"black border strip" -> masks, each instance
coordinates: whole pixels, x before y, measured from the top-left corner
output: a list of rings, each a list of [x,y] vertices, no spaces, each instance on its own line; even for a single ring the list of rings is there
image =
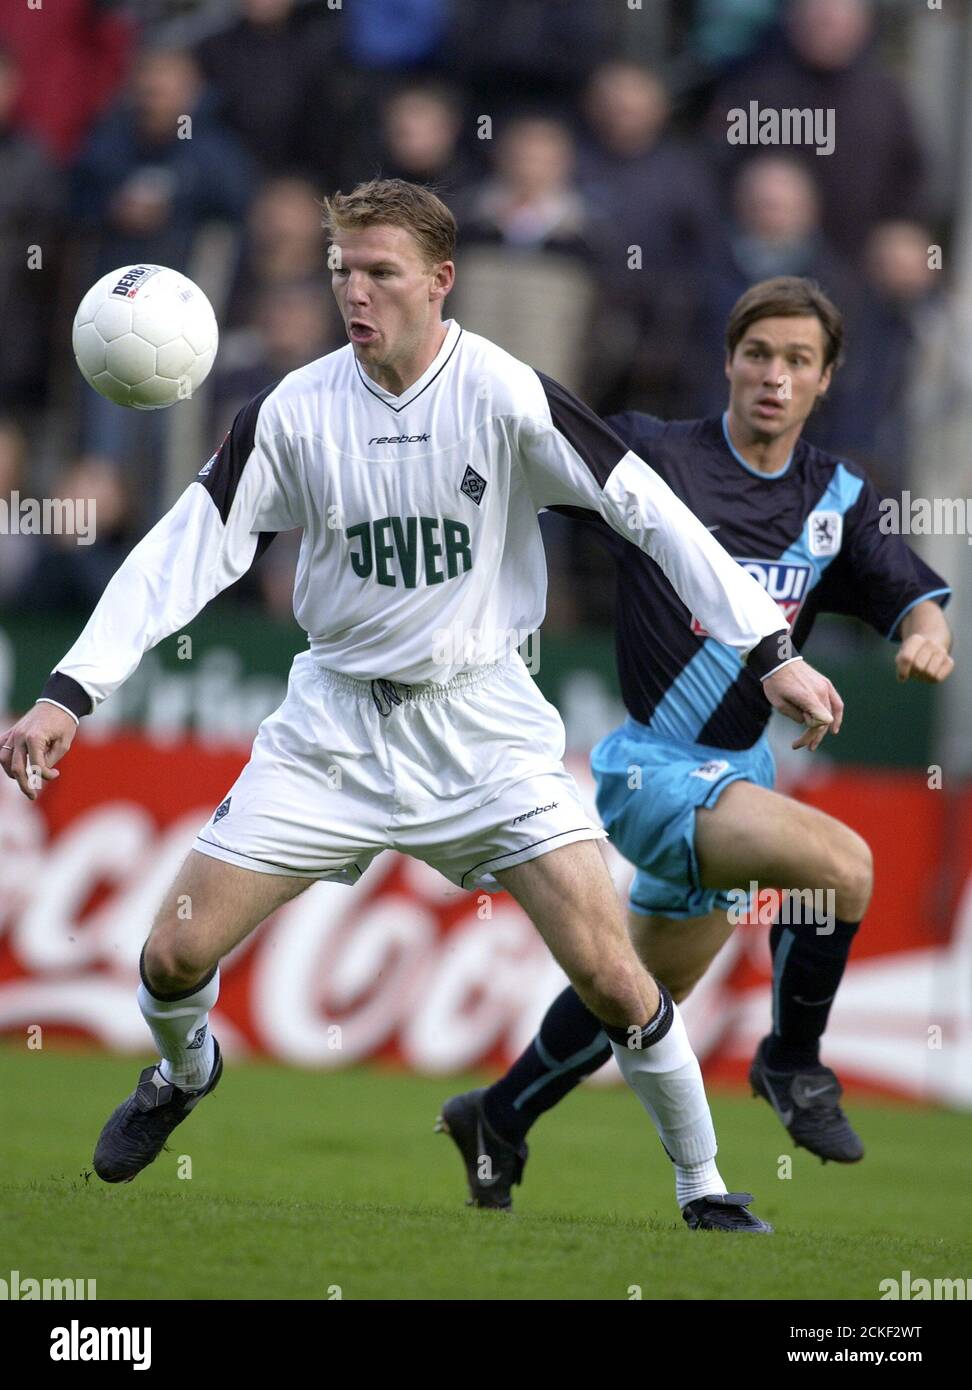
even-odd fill
[[[789,628],[782,628],[776,632],[763,637],[750,651],[746,657],[745,664],[761,681],[784,664],[801,656],[793,644]]]
[[[542,372],[534,370],[545,395],[553,426],[574,449],[602,490],[614,470],[626,455],[634,452],[613,430],[582,401],[557,382]]]
[[[92,713],[93,702],[90,696],[74,678],[55,670],[48,677],[38,698],[51,700],[65,707],[79,719]]]

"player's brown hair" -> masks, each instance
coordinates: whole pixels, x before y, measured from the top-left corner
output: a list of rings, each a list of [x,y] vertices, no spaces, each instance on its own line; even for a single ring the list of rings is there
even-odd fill
[[[330,241],[342,230],[354,230],[381,225],[402,227],[413,235],[429,265],[452,259],[455,253],[457,226],[452,212],[431,189],[403,179],[373,179],[359,184],[348,194],[336,193],[322,201],[322,225]]]
[[[726,350],[730,358],[752,324],[762,318],[777,317],[816,316],[821,323],[824,336],[824,367],[840,365],[844,334],[843,318],[839,310],[813,280],[795,276],[779,276],[762,281],[752,286],[737,300],[730,313],[726,330]]]

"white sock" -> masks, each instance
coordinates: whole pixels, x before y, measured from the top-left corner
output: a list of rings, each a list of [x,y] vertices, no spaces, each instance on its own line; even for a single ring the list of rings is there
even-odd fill
[[[680,1207],[697,1197],[728,1191],[715,1163],[717,1144],[699,1065],[689,1042],[682,1017],[673,1003],[673,1020],[668,1032],[660,1041],[647,1047],[634,1049],[612,1041],[612,1047],[622,1074],[650,1116],[675,1167],[676,1197]]]
[[[716,1194],[723,1194],[728,1190],[713,1158],[696,1164],[684,1165],[675,1164],[676,1199],[680,1208],[683,1208],[690,1202],[700,1197]]]
[[[215,1005],[219,991],[219,973],[218,967],[212,978],[191,994],[175,1000],[158,999],[141,983],[138,993],[139,1007],[151,1031],[162,1058],[160,1070],[164,1078],[182,1089],[193,1090],[205,1086],[211,1074],[215,1059],[215,1047],[208,1025],[208,1012]]]

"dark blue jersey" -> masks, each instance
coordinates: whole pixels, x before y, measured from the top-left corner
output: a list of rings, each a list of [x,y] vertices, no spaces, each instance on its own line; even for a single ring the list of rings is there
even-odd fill
[[[902,616],[923,598],[946,602],[951,590],[898,536],[879,531],[879,495],[860,468],[799,440],[787,464],[774,475],[761,474],[748,465],[729,442],[723,417],[668,423],[634,411],[609,417],[606,423],[656,471],[709,528],[731,556],[759,580],[780,605],[799,650],[820,611],[857,616],[888,638],[897,639]],[[740,664],[737,653],[707,634],[677,595],[656,563],[592,512],[557,507],[596,529],[617,562],[617,661],[624,702],[631,716],[663,736],[730,749],[750,748],[764,731],[771,709],[755,674]]]

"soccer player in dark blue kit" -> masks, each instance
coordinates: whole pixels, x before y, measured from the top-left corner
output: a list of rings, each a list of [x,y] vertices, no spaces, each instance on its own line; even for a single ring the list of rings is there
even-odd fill
[[[728,648],[706,634],[650,558],[626,543],[593,512],[558,508],[595,528],[618,564],[616,650],[627,720],[592,750],[598,810],[614,845],[636,868],[629,901],[629,931],[642,961],[679,1002],[691,991],[731,933],[729,891],[753,881],[786,889],[830,890],[834,920],[794,923],[789,912],[770,931],[773,965],[772,1030],[760,1043],[749,1074],[754,1092],[768,1100],[795,1142],[827,1161],[856,1162],[864,1148],[840,1105],[841,1083],[819,1059],[819,1044],[852,944],[872,894],[872,862],[867,842],[839,820],[773,791],[774,765],[765,732],[770,709],[757,680]],[[820,611],[855,615],[898,644],[897,678],[939,683],[953,668],[950,630],[941,610],[950,589],[898,536],[881,531],[878,494],[861,469],[802,441],[801,430],[839,363],[843,334],[840,312],[810,280],[780,276],[753,286],[735,304],[726,329],[728,407],[723,417],[668,423],[631,411],[607,419],[610,427],[654,468],[781,605],[798,650]],[[509,1208],[512,1185],[522,1180],[530,1125],[612,1055],[607,1037],[571,987],[552,1003],[534,1040],[497,1084],[446,1101],[439,1121],[464,1156],[472,1205]]]

